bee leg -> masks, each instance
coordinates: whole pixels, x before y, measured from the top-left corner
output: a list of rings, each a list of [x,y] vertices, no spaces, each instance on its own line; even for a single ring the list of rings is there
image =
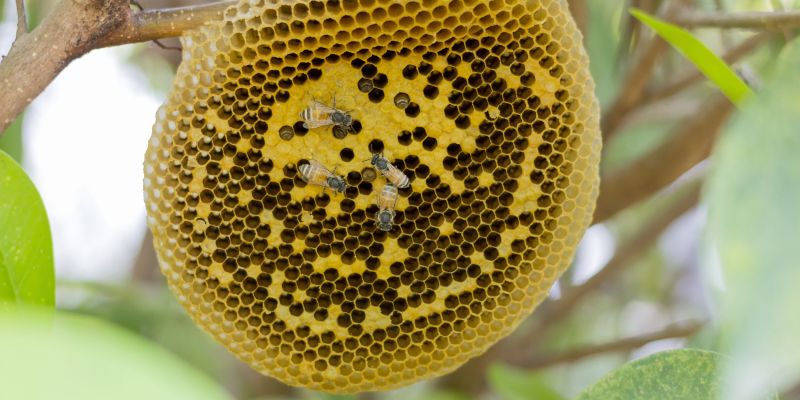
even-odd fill
[[[336,106],[336,96],[334,92],[333,99],[333,104],[332,108],[334,108],[335,110]]]

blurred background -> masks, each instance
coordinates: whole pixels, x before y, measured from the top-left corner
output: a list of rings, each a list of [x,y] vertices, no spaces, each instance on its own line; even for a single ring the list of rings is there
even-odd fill
[[[688,62],[629,16],[627,9],[634,6],[664,18],[675,4],[704,10],[759,11],[799,8],[794,0],[569,0],[571,10],[584,36],[603,116],[604,151],[601,167],[603,182],[594,225],[587,231],[573,264],[552,290],[550,298],[510,337],[451,375],[392,392],[360,394],[359,399],[515,399],[515,394],[492,385],[492,374],[526,385],[545,399],[570,398],[624,362],[660,351],[687,346],[715,350],[719,339],[714,328],[715,311],[709,300],[709,287],[716,284],[714,273],[700,273],[700,245],[707,212],[698,203],[699,185],[707,170],[709,148],[734,108]],[[158,270],[142,202],[142,159],[156,111],[168,92],[181,53],[146,43],[94,51],[69,65],[0,140],[0,147],[21,162],[42,194],[52,229],[56,262],[57,308],[107,319],[164,347],[222,384],[234,398],[244,400],[288,398],[310,399],[337,398],[287,386],[276,380],[258,375],[194,325],[170,292]],[[739,30],[700,29],[692,32],[717,54],[722,55],[755,88],[771,74],[771,61],[797,31],[755,32]],[[0,54],[8,53],[16,28],[14,2],[0,0]],[[28,6],[31,29],[49,12],[57,0],[30,0]],[[199,4],[199,0],[141,0],[144,8],[165,8]],[[800,399],[800,384],[780,398]],[[168,39],[166,45],[179,45],[177,39]]]

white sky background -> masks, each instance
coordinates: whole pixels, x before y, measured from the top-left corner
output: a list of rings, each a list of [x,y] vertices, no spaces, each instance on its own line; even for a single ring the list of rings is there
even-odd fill
[[[116,281],[123,280],[127,276],[146,229],[142,190],[142,163],[157,107],[163,102],[164,94],[155,93],[142,72],[124,61],[134,49],[130,45],[125,47],[97,50],[71,63],[27,109],[23,123],[24,141],[24,166],[42,195],[51,224],[56,264],[56,274],[58,279]],[[0,24],[0,54],[7,54],[15,34],[13,2],[5,2],[7,22]]]

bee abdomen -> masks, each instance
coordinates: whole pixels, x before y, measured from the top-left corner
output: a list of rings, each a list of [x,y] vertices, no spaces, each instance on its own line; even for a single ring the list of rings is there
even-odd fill
[[[307,182],[308,180],[309,175],[311,171],[311,166],[308,164],[303,164],[298,167],[302,179]]]
[[[397,183],[397,187],[400,188],[407,188],[409,185],[409,178],[403,174],[401,179]]]

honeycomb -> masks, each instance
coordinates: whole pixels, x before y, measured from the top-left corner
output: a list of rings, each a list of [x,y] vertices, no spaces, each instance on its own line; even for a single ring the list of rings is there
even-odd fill
[[[159,108],[144,163],[144,198],[161,268],[178,299],[198,325],[254,369],[292,385],[338,394],[393,389],[448,373],[511,332],[545,298],[554,282],[567,267],[590,220],[597,194],[599,153],[598,108],[581,38],[563,0],[453,0],[449,1],[341,0],[315,1],[242,1],[205,26],[183,35],[183,60],[166,103]],[[373,154],[382,154],[410,179],[411,186],[400,190],[394,226],[387,232],[376,227],[376,194],[388,182],[368,161]],[[305,129],[299,116],[313,97],[331,106],[335,94],[339,110],[352,110],[353,128]],[[304,182],[297,168],[310,160],[314,158],[346,179],[349,188],[340,196]]]

